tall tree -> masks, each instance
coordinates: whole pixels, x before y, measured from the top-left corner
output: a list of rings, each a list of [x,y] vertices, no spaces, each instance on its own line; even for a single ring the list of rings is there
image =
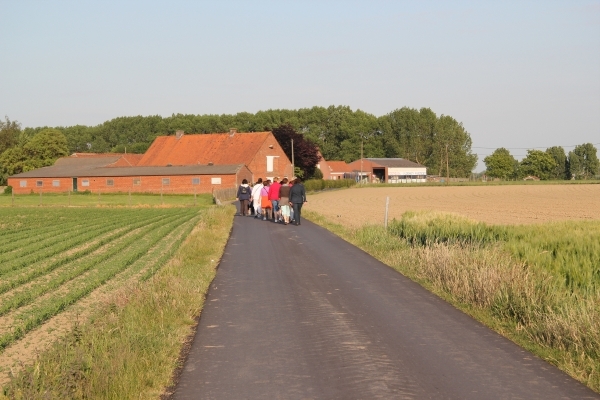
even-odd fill
[[[38,168],[32,164],[33,160],[29,159],[21,147],[13,147],[4,151],[0,156],[0,185],[7,185],[7,178],[12,175]]]
[[[546,180],[550,178],[555,168],[557,167],[556,162],[550,154],[540,150],[528,150],[527,155],[521,162],[519,166],[519,172],[521,176],[525,176],[530,175],[538,177],[542,180]]]
[[[36,134],[29,142],[23,146],[23,149],[29,158],[35,159],[45,166],[52,165],[58,158],[67,156],[69,152],[66,138],[61,131],[54,129],[45,129]]]
[[[575,179],[589,179],[599,174],[599,167],[600,163],[597,156],[597,150],[590,142],[585,144],[576,146],[574,150],[569,153],[569,158],[568,162],[569,168],[569,176]]]
[[[308,140],[302,135],[296,132],[296,130],[289,124],[284,124],[272,130],[273,134],[289,159],[292,160],[292,141],[293,139],[294,161],[295,167],[301,170],[304,178],[309,178],[313,176],[316,166],[319,161],[318,148],[315,144]]]
[[[417,110],[404,107],[379,118],[379,124],[386,157],[401,157],[427,166],[430,171],[435,171],[439,174],[449,175],[455,177],[468,176],[477,162],[477,155],[471,153],[471,138],[462,125],[452,117],[443,115],[438,118],[434,112],[427,108]]]
[[[433,166],[440,160],[439,170],[441,176],[443,171],[451,177],[468,177],[477,163],[477,155],[471,152],[472,141],[470,136],[463,126],[452,117],[441,115],[436,124],[433,146],[432,156],[428,163]]]
[[[12,121],[7,117],[5,117],[5,121],[0,121],[0,153],[1,155],[4,151],[17,145],[19,140],[19,136],[21,131],[21,125],[16,121]]]
[[[546,149],[546,152],[556,161],[556,166],[550,175],[550,179],[567,179],[567,169],[568,165],[567,158],[566,154],[563,148],[559,146],[556,146]]]
[[[260,111],[254,114],[245,112],[219,115],[211,114],[198,115],[186,114],[174,114],[168,117],[155,116],[139,116],[115,118],[96,126],[85,126],[55,127],[67,137],[69,152],[105,152],[115,149],[146,148],[158,135],[170,135],[181,129],[188,133],[213,133],[226,132],[233,127],[250,132],[274,129],[283,125],[289,125],[298,133],[318,146],[324,157],[329,160],[343,160],[350,162],[360,158],[362,145],[364,157],[400,157],[421,163],[433,171],[445,171],[447,153],[451,176],[468,176],[476,162],[476,155],[471,153],[471,137],[462,125],[450,116],[437,117],[431,109],[425,108],[418,110],[404,107],[379,118],[371,114],[345,106],[330,106],[291,110],[279,109]],[[22,144],[47,127],[39,128],[26,128],[21,132]]]
[[[59,158],[68,155],[68,150],[67,141],[64,135],[59,130],[53,129],[44,129],[34,135],[32,139],[22,146],[16,146],[7,150],[0,155],[0,178],[2,183],[6,183],[6,178],[12,175],[51,165]]]
[[[492,154],[484,158],[484,162],[486,166],[486,174],[493,178],[498,178],[507,179],[515,177],[517,161],[510,153],[510,151],[504,148],[500,148],[495,150]]]

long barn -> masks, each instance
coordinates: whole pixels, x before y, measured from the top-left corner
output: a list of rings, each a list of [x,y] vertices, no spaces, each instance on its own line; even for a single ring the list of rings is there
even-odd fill
[[[8,183],[16,194],[48,192],[86,191],[97,192],[185,193],[209,193],[218,188],[237,187],[243,179],[254,182],[257,178],[270,179],[276,176],[281,177],[292,177],[292,164],[271,132],[239,133],[232,129],[229,133],[217,134],[184,135],[182,131],[178,131],[176,135],[157,137],[144,156],[121,154],[93,154],[79,153],[57,160],[54,165],[15,175],[8,178]]]

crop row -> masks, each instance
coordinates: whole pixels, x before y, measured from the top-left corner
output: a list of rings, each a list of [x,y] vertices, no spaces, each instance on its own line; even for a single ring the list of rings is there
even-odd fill
[[[151,210],[135,210],[127,213],[110,211],[111,218],[107,218],[106,211],[98,212],[88,212],[88,216],[79,215],[71,216],[69,220],[66,224],[62,225],[59,232],[65,232],[70,233],[73,238],[77,238],[79,232],[82,228],[85,232],[91,233],[95,228],[104,230],[108,229],[112,226],[122,226],[132,222],[138,222],[156,217],[156,213],[152,213]],[[36,234],[29,237],[28,244],[22,243],[22,248],[26,249],[33,244],[35,250],[35,244],[38,243],[39,251],[45,251],[48,243],[44,243],[45,246],[40,245],[43,238]],[[3,275],[8,270],[13,270],[3,259],[0,269],[0,275]],[[19,259],[19,256],[24,255],[20,253],[16,258],[14,254],[6,255],[8,260],[14,262]],[[62,220],[61,213],[56,213],[56,209],[51,211],[56,214],[56,218]],[[7,244],[3,238],[0,238],[0,246]],[[24,265],[28,265],[37,260],[33,259]],[[38,259],[48,258],[41,254]],[[94,224],[98,220],[102,222],[99,224]],[[22,252],[30,254],[31,250]],[[60,233],[54,232],[55,236]],[[32,223],[37,221],[26,221]],[[73,245],[75,241],[68,244]],[[54,240],[58,243],[61,241]],[[91,220],[91,223],[86,223]]]
[[[94,237],[98,232],[111,230],[116,226],[122,225],[121,221],[113,221],[107,224],[105,220],[99,219],[92,223],[81,226],[73,227],[69,225],[61,227],[59,232],[54,231],[40,236],[30,236],[25,243],[19,243],[18,252],[14,253],[6,252],[0,253],[0,276],[7,271],[13,270],[12,265],[27,265],[47,258],[54,254],[62,252],[67,246],[70,248],[80,243],[82,243],[90,237]],[[136,220],[131,216],[128,221]]]
[[[61,220],[57,222],[53,222],[48,226],[37,228],[26,229],[22,231],[17,231],[9,235],[0,236],[0,256],[16,249],[23,249],[33,243],[39,242],[40,243],[47,239],[51,239],[58,235],[69,235],[71,231],[98,225],[104,223],[105,219],[102,215],[95,215],[94,217],[85,219],[81,221],[71,221]]]
[[[0,208],[0,243],[9,243],[25,237],[36,237],[38,234],[59,229],[66,225],[84,225],[92,219],[101,218],[103,215],[95,210],[75,209],[46,209],[42,212],[38,209],[11,209]]]
[[[26,291],[31,294],[21,293],[10,301],[11,306],[2,306],[2,313],[33,302],[32,307],[17,313],[14,317],[14,329],[0,336],[0,349],[5,347],[42,323],[102,285],[116,275],[124,271],[134,264],[139,264],[136,268],[151,271],[157,270],[168,259],[197,221],[199,217],[186,212],[173,215],[155,223],[145,226],[143,230],[125,237],[105,252],[101,252],[73,270],[54,278],[38,289]],[[57,288],[59,292],[41,302],[34,302],[41,295]],[[68,287],[62,285],[70,281]]]
[[[59,241],[53,245],[42,248],[35,252],[22,257],[15,258],[9,262],[5,262],[0,268],[0,277],[10,272],[19,270],[26,267],[30,268],[35,263],[37,263],[59,254],[63,253],[68,250],[73,250],[77,246],[86,243],[90,243],[91,240],[107,232],[113,231],[118,227],[128,231],[134,229],[147,223],[147,220],[139,220],[134,223],[130,223],[134,218],[123,220],[113,220],[99,226],[96,230],[86,231],[85,234],[75,235],[68,241]],[[59,260],[54,264],[62,265],[66,260]],[[90,245],[87,250],[94,248],[97,246]],[[73,259],[73,257],[66,256],[65,259]],[[75,253],[76,254],[82,253],[81,251]],[[150,217],[156,219],[157,217]]]
[[[1,316],[12,310],[27,304],[51,290],[53,290],[92,268],[96,267],[102,262],[123,251],[133,244],[135,244],[151,231],[155,229],[155,224],[166,222],[171,226],[179,222],[187,216],[179,216],[174,222],[162,220],[146,225],[137,233],[127,236],[120,232],[112,239],[118,239],[123,238],[123,240],[116,243],[106,251],[101,253],[78,265],[71,269],[66,270],[49,280],[43,284],[35,285],[27,290],[21,291],[6,299],[0,305],[0,316]]]
[[[25,273],[21,273],[12,279],[5,279],[4,283],[0,285],[0,294],[4,293],[16,287],[27,283],[38,277],[46,275],[58,268],[74,262],[81,262],[82,258],[92,254],[99,249],[116,241],[133,231],[145,227],[152,226],[157,223],[164,223],[169,218],[177,218],[180,214],[175,214],[168,217],[155,216],[146,220],[141,220],[132,224],[127,221],[113,221],[109,228],[104,229],[86,234],[81,236],[75,241],[71,242],[71,247],[67,242],[63,247],[65,251],[61,253],[55,253],[51,255],[59,254],[57,258],[47,263],[41,263],[41,265],[29,265],[26,269]],[[78,250],[74,245],[88,243],[88,245]],[[125,226],[120,226],[125,222]],[[104,235],[107,231],[109,235]],[[0,308],[4,307],[4,303]]]

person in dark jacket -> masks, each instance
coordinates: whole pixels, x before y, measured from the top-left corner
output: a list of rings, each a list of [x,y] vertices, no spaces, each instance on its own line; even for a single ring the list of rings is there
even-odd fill
[[[251,197],[252,188],[249,187],[247,179],[243,179],[242,184],[239,186],[236,197],[240,204],[240,214],[243,216],[249,215],[248,204]]]
[[[289,195],[289,200],[290,204],[293,208],[294,215],[295,225],[300,225],[301,223],[300,219],[301,215],[301,209],[303,204],[307,202],[305,188],[300,178],[296,178],[293,185],[290,190]]]

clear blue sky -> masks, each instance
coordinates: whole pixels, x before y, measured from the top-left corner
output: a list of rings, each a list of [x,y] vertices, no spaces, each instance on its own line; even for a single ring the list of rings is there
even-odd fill
[[[119,116],[254,112],[274,108],[294,109],[314,106],[347,105],[379,116],[405,106],[413,108],[429,107],[438,114],[450,115],[463,123],[473,140],[474,151],[481,156],[477,170],[483,170],[482,158],[498,147],[508,147],[518,159],[527,152],[518,148],[600,143],[600,1],[326,1],[185,1],[177,0],[165,1],[54,1],[0,0],[0,113],[27,126],[95,125]]]

